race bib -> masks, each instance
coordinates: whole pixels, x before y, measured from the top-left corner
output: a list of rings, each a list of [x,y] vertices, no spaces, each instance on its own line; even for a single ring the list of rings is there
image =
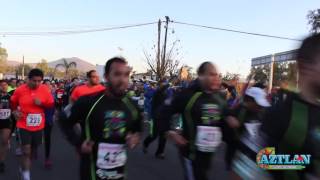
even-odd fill
[[[248,132],[250,136],[256,136],[258,133],[258,131],[261,125],[261,123],[244,123],[245,127]]]
[[[0,120],[5,120],[10,118],[11,114],[11,110],[9,109],[0,109]]]
[[[63,95],[63,93],[58,93],[57,96],[58,99],[61,99]]]
[[[144,100],[138,100],[138,105],[140,106],[144,106]]]
[[[27,126],[30,127],[36,127],[40,126],[41,122],[42,122],[42,118],[41,114],[28,114],[27,119]]]
[[[215,152],[218,146],[221,144],[222,140],[222,133],[220,128],[218,127],[201,126],[197,126],[197,130],[196,143],[197,149],[202,152]]]
[[[126,164],[127,156],[124,144],[115,144],[103,143],[99,143],[98,148],[97,160],[96,164],[98,168],[103,169],[112,169],[117,167],[121,167],[125,165]]]

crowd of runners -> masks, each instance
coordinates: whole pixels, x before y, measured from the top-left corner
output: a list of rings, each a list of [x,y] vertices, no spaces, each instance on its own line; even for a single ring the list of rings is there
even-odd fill
[[[22,180],[32,180],[30,173],[32,166],[32,159],[37,158],[39,145],[44,141],[45,149],[45,159],[44,166],[50,170],[53,162],[50,157],[51,139],[51,132],[54,121],[58,122],[60,129],[71,144],[77,148],[76,152],[80,158],[80,177],[84,180],[95,180],[126,179],[127,151],[142,143],[142,153],[148,153],[148,147],[156,138],[160,139],[154,157],[164,160],[166,140],[170,140],[176,144],[186,180],[203,180],[210,179],[208,175],[213,157],[223,141],[228,146],[225,155],[226,168],[230,173],[231,179],[320,179],[320,77],[320,34],[310,36],[303,41],[298,51],[297,62],[299,73],[299,92],[282,91],[277,96],[277,102],[272,102],[268,96],[266,88],[260,83],[247,83],[241,92],[237,92],[234,87],[222,82],[216,65],[211,62],[204,62],[198,67],[196,79],[188,83],[184,82],[172,82],[166,79],[162,79],[156,82],[144,79],[136,80],[130,77],[131,71],[125,58],[117,57],[108,60],[105,65],[104,83],[95,70],[89,71],[85,80],[74,78],[70,80],[45,80],[43,72],[39,69],[31,69],[26,80],[0,80],[0,176],[6,169],[5,163],[6,154],[11,143],[17,143],[16,155],[20,161],[20,176]],[[257,166],[256,159],[257,153],[265,147],[275,147],[278,154],[311,154],[311,163],[305,169],[297,171],[266,171]],[[149,125],[146,130],[144,123]]]

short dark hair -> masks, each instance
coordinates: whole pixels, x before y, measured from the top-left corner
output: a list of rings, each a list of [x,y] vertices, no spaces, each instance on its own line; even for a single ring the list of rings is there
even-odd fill
[[[73,81],[80,79],[77,77],[73,77],[75,78],[72,78],[71,82],[75,82]]]
[[[0,84],[3,83],[9,84],[8,83],[8,81],[6,80],[0,80]]]
[[[228,87],[229,89],[229,85],[225,82],[222,82],[221,85],[222,86],[227,89]]]
[[[34,77],[41,77],[43,80],[44,75],[43,71],[37,68],[36,68],[34,69],[33,69],[29,72],[28,77],[30,79]]]
[[[43,82],[44,85],[46,83],[49,82],[51,83],[49,79],[45,79]]]
[[[125,58],[121,57],[114,57],[110,59],[106,62],[105,69],[105,74],[109,74],[111,69],[111,65],[114,63],[120,63],[127,64],[127,62]]]
[[[257,87],[263,89],[267,88],[266,87],[266,85],[262,82],[258,82],[256,83],[251,87]]]
[[[248,101],[255,102],[256,103],[255,99],[253,97],[246,95],[245,95],[243,99],[243,101],[248,102]]]
[[[315,64],[317,60],[318,57],[320,57],[320,33],[316,34],[314,34],[304,39],[297,53],[297,60],[298,66],[300,66],[304,64]]]
[[[11,78],[10,81],[11,82],[18,79],[14,78]]]
[[[86,75],[87,75],[87,78],[90,78],[92,74],[93,73],[97,71],[95,70],[92,70],[88,71]]]
[[[21,79],[19,79],[18,81],[17,79],[17,84],[21,82],[25,83],[25,81]]]
[[[198,76],[199,75],[202,75],[206,72],[207,68],[207,66],[212,65],[213,67],[213,64],[211,62],[207,61],[205,62],[203,62],[199,67],[197,71]]]

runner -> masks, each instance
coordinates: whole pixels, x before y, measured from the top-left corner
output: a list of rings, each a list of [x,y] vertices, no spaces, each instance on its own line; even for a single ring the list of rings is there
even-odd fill
[[[127,157],[126,147],[133,148],[138,144],[140,133],[142,129],[142,117],[138,107],[125,95],[128,86],[130,70],[125,59],[116,57],[107,61],[105,68],[105,78],[109,84],[108,91],[103,90],[95,94],[82,97],[76,102],[72,108],[70,118],[66,121],[61,122],[64,134],[66,133],[68,140],[78,148],[81,154],[80,177],[84,180],[94,180],[125,179],[125,169]],[[81,140],[77,140],[76,132],[72,131],[77,122],[81,124],[82,130]]]
[[[65,86],[65,88],[66,96],[65,96],[63,101],[64,103],[64,107],[66,107],[69,103],[71,96],[72,92],[73,94],[74,89],[80,85],[80,81],[79,78],[75,77],[73,78],[72,78],[71,82],[68,81]]]
[[[18,80],[17,83],[17,88],[23,85],[24,83],[25,85],[25,81],[23,80]]]
[[[59,82],[58,85],[58,87],[55,93],[56,105],[57,110],[60,111],[61,111],[64,105],[64,101],[65,97],[66,96],[63,82]]]
[[[143,147],[143,152],[146,153],[149,146],[158,136],[159,138],[158,147],[156,152],[155,154],[156,158],[163,159],[165,158],[164,151],[166,143],[166,140],[165,133],[161,132],[159,132],[159,125],[161,122],[161,120],[158,115],[158,111],[159,111],[162,105],[164,105],[166,98],[168,98],[167,91],[169,87],[168,83],[164,80],[159,81],[159,88],[155,93],[152,99],[151,104],[152,105],[151,110],[151,116],[152,120],[151,129],[150,135],[144,140]]]
[[[262,129],[261,137],[251,144],[255,144],[256,153],[266,147],[275,147],[276,154],[287,154],[291,155],[298,154],[311,154],[310,165],[306,165],[306,168],[298,171],[292,170],[288,171],[280,170],[267,172],[272,173],[274,179],[288,179],[292,180],[301,179],[320,179],[320,120],[319,122],[320,113],[320,33],[309,37],[304,40],[297,54],[297,63],[299,71],[299,93],[290,92],[281,94],[283,97],[281,101],[266,114],[266,118],[262,125],[261,131]],[[248,173],[244,172],[253,167],[248,164],[243,164],[237,169],[241,169],[234,177],[234,179],[248,179]]]
[[[208,180],[207,174],[211,164],[211,159],[222,141],[222,132],[224,124],[224,118],[227,117],[228,111],[226,102],[220,96],[220,92],[219,92],[221,84],[219,74],[215,66],[210,62],[206,62],[201,64],[198,70],[198,79],[193,85],[176,96],[173,100],[170,106],[165,106],[163,111],[160,114],[161,119],[169,120],[174,114],[178,113],[182,114],[183,125],[182,126],[182,135],[170,129],[170,125],[169,121],[163,121],[162,128],[161,129],[167,132],[169,138],[170,138],[179,146],[179,150],[183,166],[185,178],[187,180],[193,179],[198,180]]]
[[[87,84],[82,85],[75,88],[71,95],[71,103],[75,102],[76,100],[82,96],[88,95],[90,94],[104,90],[105,88],[104,86],[100,84],[100,79],[98,73],[94,70],[92,70],[87,73],[87,76],[88,80]]]
[[[13,78],[11,79],[10,79],[8,88],[8,92],[11,92],[15,90],[17,86],[17,79]]]
[[[20,143],[19,136],[17,136],[16,129],[16,120],[14,116],[11,117],[13,123],[12,128],[12,136],[15,136],[16,146],[15,154],[18,156],[21,156],[22,155],[22,151],[20,145]],[[25,81],[20,79],[20,80],[17,81],[17,88],[25,84]],[[12,94],[15,92],[13,91],[9,92]]]
[[[8,83],[4,80],[0,80],[0,173],[3,173],[5,170],[5,166],[4,162],[8,148],[11,133],[11,129],[13,124],[11,117],[10,100],[11,94],[8,93]]]
[[[51,137],[53,125],[55,111],[55,107],[53,105],[53,107],[45,109],[45,124],[44,133],[45,151],[45,160],[44,164],[45,168],[50,169],[52,166],[52,162],[50,157],[51,147]],[[49,80],[45,80],[44,83],[50,90],[53,98],[55,93],[53,88]]]
[[[248,142],[256,140],[258,135],[261,124],[265,114],[266,108],[271,106],[267,99],[267,94],[263,89],[256,87],[252,87],[246,90],[242,103],[233,110],[234,115],[238,120],[235,121],[229,120],[230,126],[234,128],[230,131],[226,137],[227,146],[226,157],[227,169],[229,170],[233,169],[233,170],[238,172],[238,167],[241,167],[242,163],[252,164],[252,167],[257,167],[253,169],[247,169],[246,172],[249,176],[243,179],[264,179],[269,176],[261,169],[256,166],[256,155],[255,151],[251,149],[252,146],[248,145]]]
[[[13,113],[17,120],[17,125],[19,138],[21,142],[23,154],[21,160],[21,176],[23,180],[30,180],[31,156],[32,152],[31,150],[31,146],[36,147],[42,143],[42,138],[43,130],[45,125],[45,121],[44,108],[50,108],[54,105],[54,101],[51,95],[50,90],[46,86],[41,84],[43,77],[43,72],[39,69],[32,69],[28,75],[28,83],[19,87],[14,93],[11,99]],[[21,107],[18,109],[17,107]]]

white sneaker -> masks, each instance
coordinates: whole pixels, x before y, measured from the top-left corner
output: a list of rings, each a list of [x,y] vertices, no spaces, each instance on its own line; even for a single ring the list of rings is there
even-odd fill
[[[20,178],[22,180],[31,180],[30,175],[30,171],[26,172],[23,172],[21,168],[19,168],[19,172]]]

